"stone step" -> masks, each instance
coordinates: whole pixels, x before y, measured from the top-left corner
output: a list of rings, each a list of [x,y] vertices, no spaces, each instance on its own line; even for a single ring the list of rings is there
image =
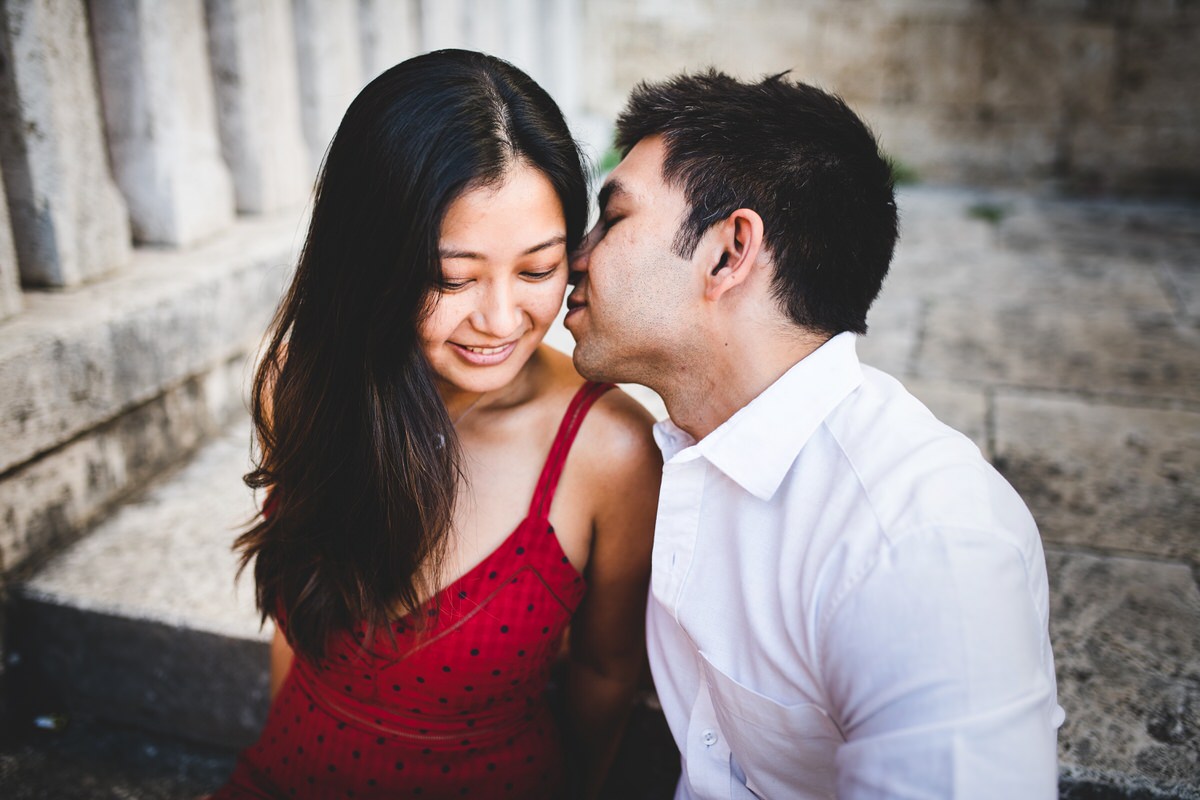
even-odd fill
[[[72,715],[95,716],[205,742],[236,746],[252,741],[264,719],[268,700],[268,645],[271,627],[260,628],[249,574],[235,584],[236,557],[229,546],[254,511],[254,498],[240,478],[249,468],[250,422],[245,416],[203,447],[186,465],[158,481],[16,588],[12,642],[23,674],[36,676],[35,703],[43,710],[61,710]]]
[[[304,211],[295,209],[239,220],[226,232],[188,250],[136,249],[131,264],[119,273],[80,287],[51,292],[26,292],[21,313],[0,323],[0,520],[0,572],[6,573],[51,554],[89,529],[114,506],[164,469],[179,462],[241,412],[254,353],[284,287],[304,234]]]

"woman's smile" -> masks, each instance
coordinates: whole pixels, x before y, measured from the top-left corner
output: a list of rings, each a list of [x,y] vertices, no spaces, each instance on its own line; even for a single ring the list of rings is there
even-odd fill
[[[512,354],[520,339],[498,346],[478,346],[462,344],[455,342],[449,342],[450,346],[466,361],[476,366],[488,366],[503,362]]]

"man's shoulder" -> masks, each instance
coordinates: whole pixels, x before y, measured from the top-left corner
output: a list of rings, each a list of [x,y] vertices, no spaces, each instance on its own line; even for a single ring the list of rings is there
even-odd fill
[[[864,365],[864,382],[826,421],[825,428],[873,508],[883,534],[892,541],[910,531],[942,527],[951,528],[995,529],[1024,535],[1036,531],[1032,518],[1015,490],[989,462],[970,438],[941,421],[894,377]]]

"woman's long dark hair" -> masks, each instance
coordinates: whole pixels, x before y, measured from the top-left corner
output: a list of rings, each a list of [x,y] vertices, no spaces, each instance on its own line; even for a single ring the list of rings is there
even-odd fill
[[[388,629],[396,608],[416,610],[428,589],[417,576],[438,574],[461,477],[457,439],[418,339],[418,328],[440,276],[438,245],[441,223],[450,204],[469,189],[498,184],[513,163],[527,163],[544,173],[562,201],[570,248],[580,242],[587,219],[587,186],[580,153],[555,102],[533,80],[507,62],[476,52],[444,49],[405,61],[371,81],[350,105],[329,148],[318,182],[307,238],[292,281],[274,317],[253,386],[252,412],[262,451],[246,484],[271,489],[268,512],[236,540],[243,570],[253,559],[258,606],[264,619],[284,612],[290,644],[303,657],[321,659],[331,635],[364,622],[370,630]]]

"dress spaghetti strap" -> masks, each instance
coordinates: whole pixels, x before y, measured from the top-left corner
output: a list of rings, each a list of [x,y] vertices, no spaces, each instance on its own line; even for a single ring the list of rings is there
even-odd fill
[[[530,505],[529,516],[538,519],[545,519],[548,514],[558,482],[561,476],[569,451],[583,421],[593,404],[604,394],[611,389],[615,388],[614,384],[586,381],[573,397],[561,422],[542,471]]]

